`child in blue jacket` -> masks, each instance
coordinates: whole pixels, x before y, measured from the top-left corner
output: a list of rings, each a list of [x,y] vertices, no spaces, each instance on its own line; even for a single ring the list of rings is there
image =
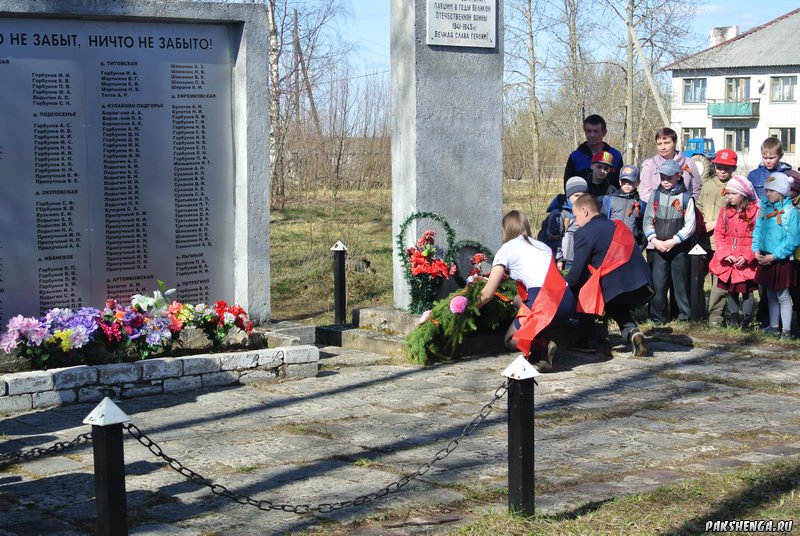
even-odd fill
[[[765,194],[764,189],[765,181],[770,174],[777,171],[783,173],[792,169],[790,165],[780,160],[784,155],[782,143],[776,137],[770,137],[765,139],[761,146],[761,165],[749,173],[747,178],[752,184],[759,199],[763,199]]]
[[[571,178],[567,181],[564,194],[558,194],[551,202],[547,209],[547,215],[538,234],[537,239],[550,247],[553,252],[559,270],[568,270],[572,264],[573,256],[573,246],[574,234],[578,227],[574,219],[572,211],[572,202],[588,191],[588,184],[586,180],[577,176]]]
[[[785,339],[791,339],[792,301],[790,290],[796,283],[794,268],[791,261],[794,250],[800,243],[800,229],[798,225],[798,214],[789,195],[791,189],[792,179],[782,172],[773,172],[764,181],[765,198],[754,228],[752,245],[758,265],[755,280],[766,289],[767,301],[769,313],[769,326],[763,329],[765,333],[776,335],[780,334]]]

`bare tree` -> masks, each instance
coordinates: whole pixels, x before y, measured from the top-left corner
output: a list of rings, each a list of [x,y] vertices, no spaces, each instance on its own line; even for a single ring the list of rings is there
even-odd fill
[[[517,102],[522,109],[527,109],[529,124],[525,121],[521,121],[520,126],[530,131],[528,136],[530,155],[530,174],[532,179],[537,180],[541,177],[540,160],[540,106],[537,94],[537,78],[540,65],[537,53],[538,34],[545,29],[542,20],[542,0],[510,0],[506,3],[505,12],[506,16],[505,27],[506,45],[505,43],[507,80],[506,89],[506,100],[512,108]],[[525,171],[520,170],[520,178]]]

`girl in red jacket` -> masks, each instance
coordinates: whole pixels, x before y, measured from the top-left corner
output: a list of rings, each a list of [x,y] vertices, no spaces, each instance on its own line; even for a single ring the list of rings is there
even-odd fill
[[[760,204],[753,187],[749,180],[741,176],[733,176],[726,185],[724,192],[728,203],[721,208],[714,233],[716,249],[709,265],[710,272],[718,277],[718,287],[728,291],[727,303],[730,315],[728,326],[748,328],[754,305],[753,292],[758,288],[754,280],[757,263],[752,247],[753,232]],[[743,318],[739,318],[740,296]]]

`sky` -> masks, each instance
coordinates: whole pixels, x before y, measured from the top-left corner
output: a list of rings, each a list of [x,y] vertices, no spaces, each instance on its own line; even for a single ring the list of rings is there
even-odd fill
[[[353,66],[358,74],[389,71],[389,22],[390,0],[347,0],[350,14],[339,22],[339,28],[345,40],[354,45]],[[738,25],[741,31],[746,31],[786,13],[800,7],[797,0],[771,0],[756,2],[752,0],[702,1],[692,30],[705,37],[712,27]]]

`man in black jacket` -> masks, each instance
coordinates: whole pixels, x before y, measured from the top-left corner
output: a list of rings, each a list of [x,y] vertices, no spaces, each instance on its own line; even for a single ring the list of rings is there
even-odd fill
[[[577,149],[571,153],[567,161],[564,172],[564,184],[570,177],[580,176],[588,180],[592,177],[591,165],[594,154],[603,151],[609,152],[613,157],[613,170],[608,176],[609,183],[619,189],[618,171],[623,167],[623,159],[620,152],[603,141],[607,133],[606,121],[600,115],[592,114],[584,119],[583,127],[586,141],[579,145]]]
[[[586,194],[573,203],[573,212],[576,223],[579,227],[574,236],[574,258],[572,266],[565,278],[567,283],[579,302],[578,311],[586,314],[581,315],[582,331],[590,330],[593,323],[592,315],[605,313],[618,324],[624,341],[631,344],[634,356],[644,356],[647,351],[643,334],[639,331],[633,316],[633,309],[648,302],[653,294],[651,273],[639,247],[630,231],[623,223],[611,221],[600,213],[600,207],[596,197]],[[600,305],[596,306],[594,296],[599,292]]]

